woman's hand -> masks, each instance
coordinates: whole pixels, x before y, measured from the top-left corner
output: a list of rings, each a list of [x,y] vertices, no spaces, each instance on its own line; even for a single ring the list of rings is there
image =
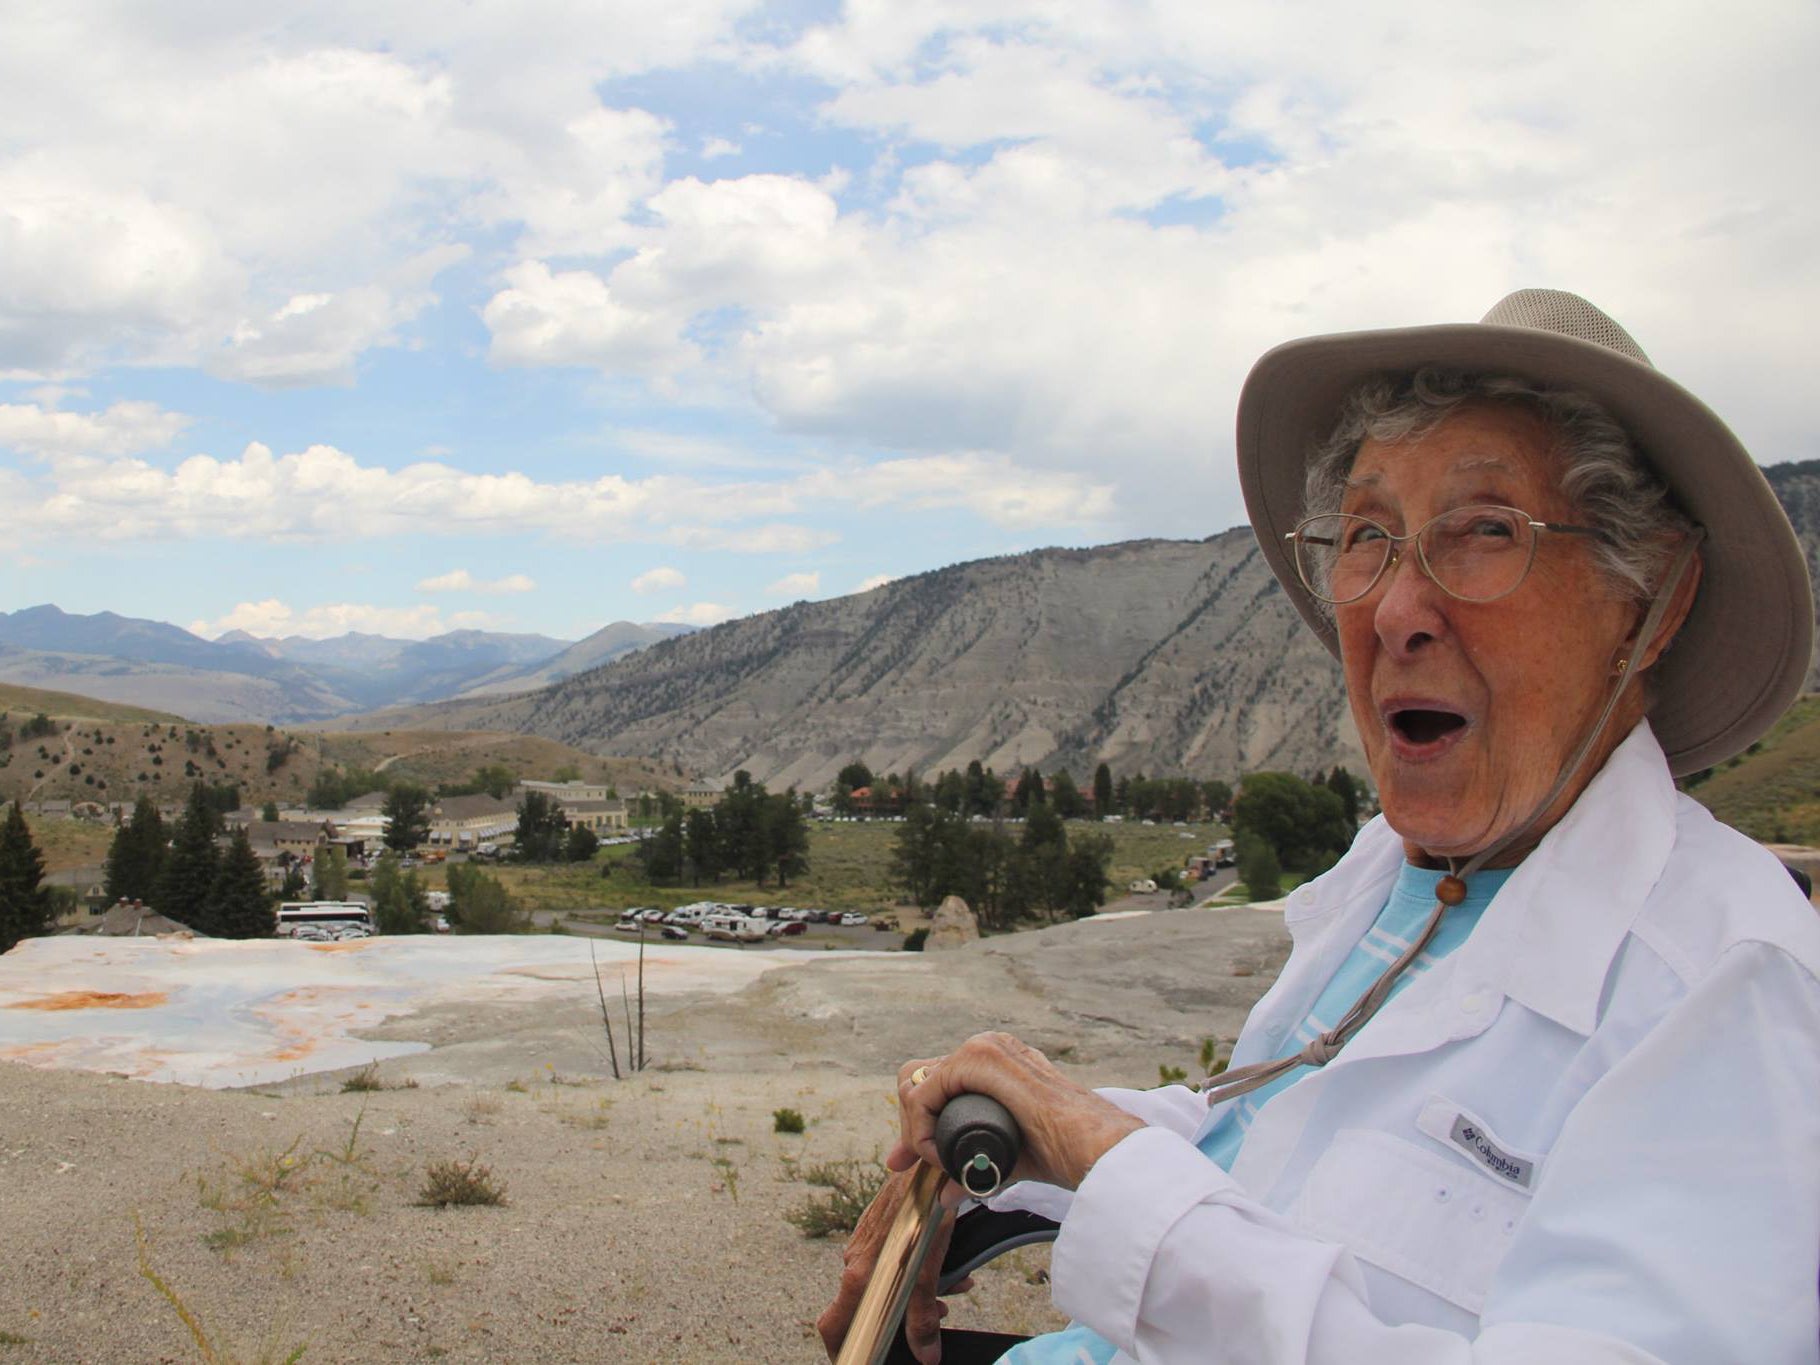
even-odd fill
[[[885,1159],[888,1169],[907,1172],[918,1159],[937,1165],[934,1134],[937,1115],[953,1096],[968,1092],[986,1095],[1002,1103],[1016,1120],[1023,1134],[1023,1151],[1012,1179],[1034,1180],[1070,1189],[1076,1188],[1102,1154],[1144,1123],[1063,1074],[1039,1052],[1006,1033],[986,1033],[973,1036],[956,1051],[934,1062],[907,1063],[899,1074],[901,1137]],[[914,1079],[920,1066],[925,1072],[920,1084]]]
[[[856,1227],[843,1252],[843,1270],[836,1298],[817,1321],[817,1329],[832,1360],[838,1355],[862,1295],[875,1270],[879,1249],[911,1185],[908,1172],[892,1175],[877,1194]],[[913,1352],[924,1365],[936,1365],[940,1358],[939,1325],[948,1310],[936,1293],[936,1284],[954,1225],[949,1213],[956,1200],[944,1188],[944,1207],[936,1214],[943,1220],[913,1289],[904,1317],[906,1336]],[[954,1287],[953,1292],[965,1292],[972,1284],[970,1277]]]

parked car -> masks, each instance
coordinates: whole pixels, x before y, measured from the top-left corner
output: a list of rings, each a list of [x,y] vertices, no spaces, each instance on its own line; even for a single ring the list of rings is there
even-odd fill
[[[297,927],[291,936],[295,941],[312,942],[325,942],[332,941],[333,935],[328,929],[320,925],[305,924]]]
[[[688,930],[678,925],[665,923],[660,928],[661,935],[664,939],[676,941],[687,941],[690,937]]]
[[[613,927],[615,931],[636,934],[642,933],[644,928],[642,921],[632,917],[626,917],[618,921]]]
[[[371,937],[371,931],[363,925],[355,924],[345,924],[337,927],[330,931],[330,937],[337,940],[345,940]]]
[[[806,933],[806,925],[800,921],[789,921],[779,920],[769,924],[766,931],[769,937],[799,936]]]
[[[847,912],[839,916],[839,924],[843,927],[857,927],[866,925],[869,921],[869,917],[863,913]]]
[[[448,919],[445,915],[437,914],[434,920],[434,931],[439,934],[445,934],[451,932],[451,926]]]

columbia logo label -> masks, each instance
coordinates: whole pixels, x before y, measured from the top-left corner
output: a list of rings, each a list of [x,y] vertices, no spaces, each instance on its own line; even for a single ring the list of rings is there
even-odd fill
[[[1535,1164],[1533,1160],[1513,1155],[1494,1142],[1479,1125],[1462,1115],[1456,1117],[1450,1131],[1453,1142],[1494,1176],[1505,1182],[1526,1190],[1531,1188]]]

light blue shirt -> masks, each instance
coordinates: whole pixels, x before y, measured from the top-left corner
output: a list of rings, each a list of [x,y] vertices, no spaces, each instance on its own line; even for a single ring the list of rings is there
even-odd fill
[[[1329,982],[1282,1052],[1294,1052],[1332,1028],[1397,958],[1419,937],[1436,904],[1436,886],[1447,873],[1404,864],[1378,917]],[[1467,898],[1448,912],[1431,941],[1392,987],[1392,997],[1466,941],[1495,894],[1511,876],[1511,869],[1485,869],[1469,878]],[[1317,1069],[1302,1065],[1227,1105],[1218,1120],[1197,1144],[1203,1154],[1229,1172],[1259,1111],[1276,1095]],[[1078,1322],[1061,1332],[1043,1335],[1015,1348],[1001,1359],[1008,1365],[1107,1365],[1118,1349]]]

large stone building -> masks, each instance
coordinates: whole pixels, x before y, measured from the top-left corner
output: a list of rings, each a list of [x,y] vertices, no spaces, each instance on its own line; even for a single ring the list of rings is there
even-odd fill
[[[429,843],[434,846],[457,848],[472,848],[514,833],[517,825],[517,810],[514,802],[479,793],[478,794],[440,798],[431,808]]]

